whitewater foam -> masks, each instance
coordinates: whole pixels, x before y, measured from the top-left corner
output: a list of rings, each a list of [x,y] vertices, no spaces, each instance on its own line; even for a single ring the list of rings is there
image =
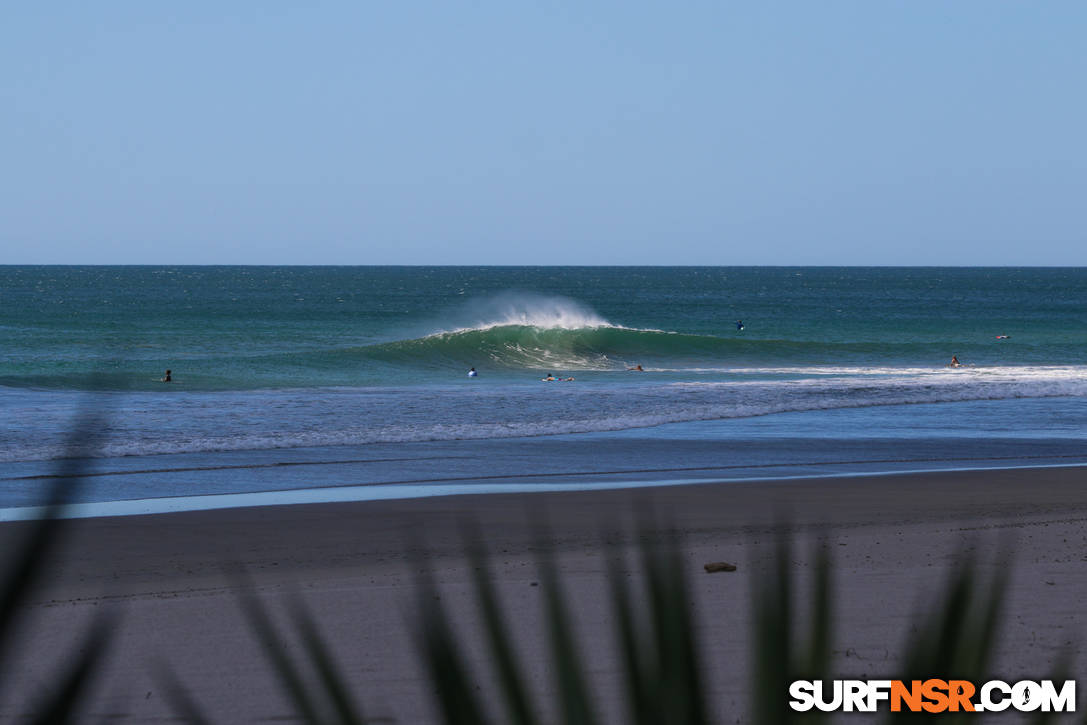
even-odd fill
[[[617,327],[586,305],[570,298],[558,296],[547,296],[530,293],[508,292],[491,297],[473,300],[464,307],[454,312],[453,317],[461,322],[454,322],[451,327],[447,322],[427,337],[439,335],[471,331],[482,331],[511,326],[520,326],[547,329],[575,330],[606,327]]]

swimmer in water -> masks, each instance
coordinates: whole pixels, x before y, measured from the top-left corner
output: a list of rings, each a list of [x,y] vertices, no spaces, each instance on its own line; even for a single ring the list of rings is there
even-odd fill
[[[741,319],[736,322],[736,327],[737,331],[741,331],[744,330],[744,325]]]
[[[951,362],[949,363],[949,367],[960,367],[961,365],[956,355],[953,355]]]
[[[467,372],[468,377],[477,377],[478,375],[477,370],[473,367]]]
[[[549,382],[553,381],[556,381],[555,375],[549,374],[545,377],[540,380]]]
[[[170,369],[166,369],[164,377],[160,381],[166,383],[172,382],[172,373]]]
[[[639,364],[635,366],[626,368],[629,371],[635,371],[644,372],[643,366]]]

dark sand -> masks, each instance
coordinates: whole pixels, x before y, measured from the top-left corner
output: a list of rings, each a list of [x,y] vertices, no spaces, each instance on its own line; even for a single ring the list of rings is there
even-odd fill
[[[607,722],[624,722],[608,601],[603,529],[633,530],[634,511],[652,507],[661,537],[669,527],[682,533],[713,710],[719,722],[747,721],[751,584],[768,573],[775,523],[787,521],[797,546],[793,568],[802,584],[810,578],[810,543],[823,536],[835,560],[838,624],[834,647],[842,676],[895,676],[913,614],[941,590],[948,567],[969,550],[979,555],[985,569],[1013,567],[994,673],[1006,679],[1044,679],[1065,650],[1076,652],[1075,675],[1083,674],[1087,589],[1087,467],[861,477],[772,483],[753,482],[594,492],[445,497],[415,500],[255,508],[73,521],[17,626],[18,647],[0,679],[0,719],[8,721],[30,712],[35,694],[54,682],[57,665],[70,662],[90,619],[107,608],[121,615],[116,635],[84,709],[83,721],[162,722],[176,718],[155,670],[166,662],[215,722],[291,721],[295,713],[239,609],[237,583],[224,574],[224,563],[242,563],[262,598],[280,615],[291,592],[299,592],[314,614],[371,722],[420,724],[438,722],[413,639],[416,553],[426,551],[467,649],[476,659],[483,693],[493,678],[486,662],[461,544],[461,522],[468,516],[477,522],[492,553],[493,575],[539,694],[553,689],[543,632],[532,520],[545,518],[558,546],[562,583],[577,620],[585,657]],[[0,523],[0,567],[29,524]],[[739,565],[734,573],[705,574],[702,564],[722,560]],[[1012,562],[996,556],[1003,543],[1013,552]]]

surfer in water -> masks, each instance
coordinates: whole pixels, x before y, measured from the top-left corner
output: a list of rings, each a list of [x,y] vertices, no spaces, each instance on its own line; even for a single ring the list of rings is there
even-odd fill
[[[630,371],[644,372],[644,370],[641,364],[639,364],[633,367],[628,367],[627,370]]]
[[[953,355],[952,359],[948,366],[955,368],[962,366],[956,355]]]
[[[742,321],[743,320],[737,320],[736,323],[736,327],[737,331],[743,331],[744,329],[744,325]]]
[[[161,382],[168,383],[172,382],[172,372],[170,369],[166,369],[164,377],[161,380]]]
[[[474,367],[471,367],[467,374],[468,377],[476,377],[479,375]]]

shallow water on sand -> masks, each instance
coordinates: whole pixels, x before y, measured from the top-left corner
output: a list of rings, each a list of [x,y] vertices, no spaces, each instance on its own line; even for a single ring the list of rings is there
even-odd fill
[[[331,500],[323,488],[343,489],[332,500],[359,500],[492,491],[524,491],[648,485],[676,482],[752,480],[888,472],[1087,464],[1087,412],[1081,398],[872,407],[770,415],[756,418],[680,423],[635,430],[504,439],[427,441],[86,459],[80,463],[83,480],[69,479],[54,460],[7,463],[0,479],[0,508],[40,505],[53,484],[69,484],[72,501],[85,502],[158,499],[311,490],[288,499],[276,496],[168,503],[168,511],[211,506],[258,505],[304,500]],[[148,504],[138,511],[161,510]]]

